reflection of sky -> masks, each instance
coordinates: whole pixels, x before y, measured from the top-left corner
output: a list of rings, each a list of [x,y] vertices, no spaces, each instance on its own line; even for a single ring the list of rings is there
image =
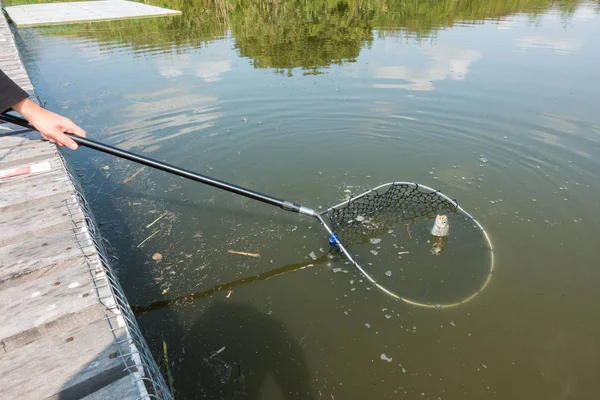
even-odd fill
[[[430,46],[421,53],[429,59],[425,68],[413,68],[401,66],[384,66],[376,67],[373,78],[400,81],[404,81],[407,83],[377,83],[373,84],[373,88],[399,88],[413,90],[434,90],[434,82],[447,79],[456,80],[463,80],[469,71],[470,65],[481,56],[481,52],[476,50],[448,48],[436,46]]]
[[[517,38],[516,45],[520,49],[525,50],[538,48],[539,49],[543,49],[552,50],[560,54],[567,54],[577,52],[582,49],[583,43],[578,39],[570,39],[566,38],[562,39],[558,39],[547,38],[540,36],[525,36]]]
[[[586,3],[569,16],[556,10],[532,19],[527,13],[510,16],[475,27],[462,27],[438,32],[434,39],[425,41],[416,46],[408,45],[404,39],[388,38],[374,42],[371,48],[362,50],[357,62],[367,64],[368,68],[358,68],[359,72],[351,72],[352,76],[365,78],[365,74],[374,79],[371,86],[376,89],[390,88],[419,91],[430,91],[435,89],[441,81],[465,81],[474,68],[487,73],[499,67],[489,62],[502,54],[502,64],[517,63],[524,62],[513,55],[515,50],[526,53],[533,52],[552,52],[560,55],[580,52],[589,40],[600,35],[600,30],[595,23],[598,7]],[[539,63],[538,59],[527,59],[528,66],[532,67]],[[474,34],[467,32],[477,28],[478,33]]]
[[[597,7],[591,4],[583,4],[572,15],[568,16],[558,10],[551,11],[536,18],[534,23],[528,23],[529,17],[525,15],[519,15],[513,19],[515,25],[526,26],[527,32],[521,32],[515,40],[516,47],[523,51],[528,51],[537,49],[548,51],[552,51],[558,54],[569,54],[579,52],[584,45],[586,34],[582,33],[591,27],[589,23],[597,13]]]
[[[115,124],[111,126],[109,134],[114,142],[124,149],[140,149],[144,152],[151,152],[160,148],[160,143],[188,134],[197,133],[214,125],[214,121],[222,115],[214,108],[217,97],[201,96],[190,92],[190,87],[172,87],[158,91],[134,93],[126,96],[130,103],[126,106],[122,107],[121,112],[128,117],[122,119],[122,124]]]
[[[221,42],[210,47],[210,52],[202,53],[201,57],[195,54],[192,58],[189,53],[182,53],[170,54],[161,56],[157,63],[158,68],[161,75],[166,78],[174,78],[189,73],[194,74],[202,79],[206,82],[214,82],[220,80],[222,75],[232,69],[232,58],[234,55],[230,48],[221,44],[229,42]]]

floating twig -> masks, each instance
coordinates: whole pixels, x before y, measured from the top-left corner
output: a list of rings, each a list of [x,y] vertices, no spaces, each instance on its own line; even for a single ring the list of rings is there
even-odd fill
[[[141,167],[132,175],[128,178],[127,178],[122,182],[125,184],[131,181],[132,180],[140,173],[145,169],[145,167]]]
[[[144,240],[139,244],[138,243],[137,248],[139,248],[146,242],[154,236],[161,230],[159,229],[156,231]]]
[[[407,227],[407,231],[410,239],[412,240],[412,237],[410,231],[410,225],[406,225]]]
[[[149,228],[161,219],[166,215],[169,213],[165,213],[163,214],[159,217],[156,219],[151,223],[146,226],[146,228]]]
[[[399,255],[409,254],[409,251],[405,251],[401,252],[398,252],[398,256]]]
[[[210,356],[209,355],[208,359],[211,359],[225,350],[226,348],[224,345],[223,347],[216,351]]]
[[[260,257],[260,254],[258,253],[253,253],[241,252],[232,250],[228,250],[229,253],[234,254],[242,255],[252,257]]]
[[[174,396],[173,379],[173,378],[170,372],[169,365],[167,349],[167,345],[165,341],[163,340],[162,339],[163,349],[164,363],[166,371],[167,378],[170,392],[172,396]]]

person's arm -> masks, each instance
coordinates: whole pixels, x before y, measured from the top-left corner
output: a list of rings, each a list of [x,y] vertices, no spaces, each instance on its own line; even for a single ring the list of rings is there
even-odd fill
[[[22,89],[15,83],[5,74],[0,69],[0,114],[12,108],[12,106],[25,99],[28,98],[27,92]]]
[[[64,134],[65,132],[84,137],[86,136],[86,132],[69,119],[65,117],[45,109],[29,99],[27,94],[0,70],[0,110],[3,112],[11,108],[25,117],[41,134],[44,139],[62,146],[67,146],[74,150],[79,146],[70,138]]]

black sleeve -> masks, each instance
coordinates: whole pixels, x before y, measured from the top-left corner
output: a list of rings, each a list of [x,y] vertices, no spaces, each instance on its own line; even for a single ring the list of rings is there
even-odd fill
[[[0,70],[0,113],[6,111],[11,108],[17,103],[23,100],[28,97],[27,92],[22,89],[8,77],[5,73]]]

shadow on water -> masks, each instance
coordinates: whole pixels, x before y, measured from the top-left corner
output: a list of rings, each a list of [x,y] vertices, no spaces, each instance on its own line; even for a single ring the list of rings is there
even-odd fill
[[[190,327],[174,323],[170,325],[171,333],[166,341],[168,346],[170,360],[177,360],[170,369],[175,378],[175,397],[187,399],[238,399],[257,400],[261,398],[312,399],[308,367],[305,363],[302,351],[285,326],[279,321],[271,316],[259,311],[250,305],[227,301],[214,301]],[[281,396],[265,395],[266,382],[270,379],[277,385]]]

